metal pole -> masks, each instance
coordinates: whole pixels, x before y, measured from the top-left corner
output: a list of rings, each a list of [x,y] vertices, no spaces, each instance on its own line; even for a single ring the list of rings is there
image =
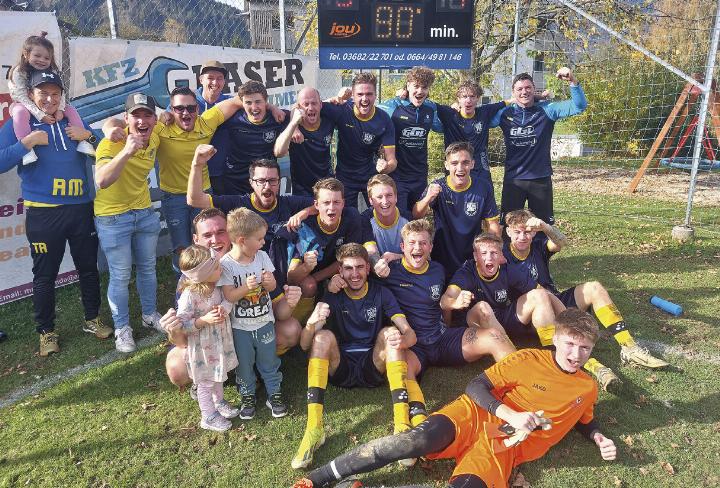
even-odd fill
[[[704,82],[705,88],[703,92],[700,108],[698,124],[696,130],[694,150],[690,184],[689,188],[685,220],[684,225],[690,227],[692,205],[696,184],[696,180],[699,167],[701,147],[706,125],[706,121],[713,75],[720,37],[720,0],[718,0],[717,5],[710,49],[708,54]]]
[[[285,24],[285,5],[284,0],[279,0],[280,34],[280,52],[285,54],[286,50]]]
[[[113,39],[117,39],[116,21],[115,16],[114,8],[112,0],[107,0],[106,2],[107,6],[109,21],[111,37]]]
[[[592,15],[586,12],[572,3],[566,0],[554,0],[561,4],[574,11],[588,20],[606,31],[610,34],[643,54],[690,83],[698,87],[704,91],[709,90],[710,82],[707,78],[704,85],[693,78],[657,56],[638,44],[619,33]]]
[[[518,70],[517,62],[518,52],[519,33],[520,13],[520,0],[517,0],[516,3],[515,20],[514,29],[514,37],[512,55],[512,71],[513,77],[517,74]]]
[[[317,14],[317,10],[314,10],[310,19],[307,23],[301,35],[292,52],[293,55],[295,55],[305,38],[311,26],[314,19]]]

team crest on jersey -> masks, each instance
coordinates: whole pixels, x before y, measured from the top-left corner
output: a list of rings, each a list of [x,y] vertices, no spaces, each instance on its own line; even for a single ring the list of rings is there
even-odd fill
[[[373,141],[375,137],[373,134],[365,132],[363,132],[362,141],[365,144],[372,144]]]
[[[428,122],[430,121],[430,116],[431,115],[427,114],[425,116],[425,121]]]
[[[538,278],[538,272],[537,267],[534,263],[530,265],[529,269],[531,277],[535,280],[539,279]]]
[[[336,240],[336,247],[338,248],[344,244],[344,237],[341,237]]]
[[[465,211],[466,215],[471,217],[476,215],[476,214],[478,210],[478,203],[473,201],[467,201],[465,205]]]
[[[480,134],[482,132],[483,126],[482,122],[478,122],[473,125],[474,130],[476,134]]]
[[[329,146],[331,144],[332,138],[332,134],[329,134],[324,137],[324,142],[326,146]]]
[[[274,131],[268,131],[264,132],[263,137],[264,142],[268,143],[273,142],[276,138],[276,132]]]
[[[440,285],[434,285],[430,286],[431,298],[436,301],[440,299],[441,293],[441,289]]]
[[[374,322],[376,319],[377,313],[377,309],[376,307],[372,307],[364,310],[365,318],[367,322]]]
[[[495,291],[495,301],[499,303],[502,303],[507,301],[508,295],[507,289],[501,289]]]

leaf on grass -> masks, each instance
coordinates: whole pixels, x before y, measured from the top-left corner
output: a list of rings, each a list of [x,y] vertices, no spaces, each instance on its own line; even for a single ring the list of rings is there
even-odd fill
[[[634,439],[629,435],[626,436],[621,438],[625,444],[629,446],[633,446],[634,442]]]
[[[356,435],[350,435],[349,437],[352,442],[357,445],[358,443],[358,439]]]
[[[608,417],[606,421],[606,424],[609,425],[618,425],[618,420],[614,417]]]
[[[157,407],[157,404],[153,403],[143,403],[142,402],[141,407],[143,411],[148,411],[153,409]]]
[[[684,438],[685,442],[689,445],[694,445],[694,443],[695,443],[693,439],[686,435]]]
[[[662,467],[668,474],[672,476],[675,475],[675,470],[673,466],[669,463],[663,461],[660,463]]]
[[[614,486],[619,487],[623,486],[622,485],[622,480],[616,476],[614,476],[613,481]]]
[[[674,443],[670,443],[670,445],[671,447],[676,449],[680,447],[678,444]]]
[[[251,442],[249,441],[253,441],[257,438],[257,434],[246,434],[244,437],[246,441]]]
[[[107,425],[103,425],[100,430],[103,431],[107,430],[108,428],[108,426]]]
[[[658,383],[658,379],[656,375],[654,374],[652,374],[652,375],[646,378],[646,381],[653,384]]]
[[[531,486],[524,476],[521,472],[518,472],[515,477],[513,481],[511,486],[514,488],[528,488]]]
[[[211,447],[216,445],[217,441],[217,437],[213,436],[208,439],[208,445]]]
[[[639,469],[640,473],[644,476],[648,474],[649,473],[648,469],[644,468],[645,467],[640,467]]]

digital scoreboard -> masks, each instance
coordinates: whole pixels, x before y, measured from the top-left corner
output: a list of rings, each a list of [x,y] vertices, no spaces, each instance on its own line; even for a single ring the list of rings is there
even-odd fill
[[[471,64],[471,47],[473,38],[474,12],[474,0],[318,0],[319,58],[321,68],[349,69],[360,68],[404,68],[420,65],[442,69],[469,69]]]

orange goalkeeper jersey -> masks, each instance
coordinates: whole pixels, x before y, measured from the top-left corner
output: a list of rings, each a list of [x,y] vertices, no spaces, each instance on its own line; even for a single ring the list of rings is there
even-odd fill
[[[523,442],[516,447],[520,459],[525,462],[539,458],[558,442],[579,422],[587,425],[593,418],[593,409],[598,397],[597,385],[593,379],[582,370],[573,374],[564,372],[554,360],[554,350],[525,349],[511,354],[485,371],[487,376],[494,386],[493,395],[509,407],[518,412],[543,410],[546,418],[553,419],[552,429],[535,431]],[[494,421],[496,417],[488,415]]]

